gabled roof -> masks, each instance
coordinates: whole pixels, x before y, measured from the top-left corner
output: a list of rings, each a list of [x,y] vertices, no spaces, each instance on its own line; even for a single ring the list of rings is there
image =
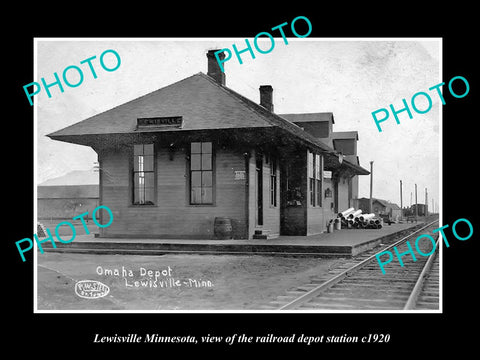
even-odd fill
[[[81,142],[76,138],[92,135],[123,134],[131,134],[154,131],[161,132],[179,132],[184,131],[253,128],[277,128],[292,136],[299,141],[322,151],[327,155],[339,157],[335,150],[300,127],[225,86],[221,85],[209,76],[200,72],[189,77],[118,106],[60,130],[47,135],[52,139],[57,140],[85,144],[85,140]],[[170,127],[162,129],[145,129],[137,128],[137,118],[174,117],[181,116],[184,124],[180,127]],[[320,114],[333,121],[333,113],[314,113]],[[369,172],[352,164],[354,169],[367,174]],[[302,114],[307,118],[313,114]]]
[[[388,207],[392,208],[394,210],[401,210],[401,209],[397,204],[388,202]]]
[[[335,154],[335,150],[306,132],[298,126],[279,116],[225,86],[218,83],[209,76],[200,72],[170,85],[96,115],[48,135],[51,139],[72,141],[72,136],[149,132],[153,130],[137,130],[137,118],[182,116],[184,125],[180,128],[155,129],[155,131],[167,131],[172,132],[192,130],[200,130],[278,127],[324,151]]]
[[[374,199],[373,197],[372,202],[376,202],[375,201],[381,204],[382,206],[387,207],[387,203],[388,205],[387,201],[381,199],[375,198]]]
[[[207,75],[199,73],[108,110],[48,135],[51,139],[67,135],[77,135],[127,133],[136,132],[137,118],[177,116],[182,116],[184,125],[182,129],[173,128],[168,131],[254,127],[266,127],[273,126],[265,118],[242,104],[237,98],[229,96],[222,86],[218,85]]]

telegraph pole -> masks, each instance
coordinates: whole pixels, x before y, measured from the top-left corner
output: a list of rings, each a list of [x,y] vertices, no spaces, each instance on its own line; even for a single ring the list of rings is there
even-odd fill
[[[372,213],[372,202],[373,184],[373,161],[370,161],[370,191],[369,208],[369,212]]]
[[[418,214],[418,209],[417,194],[417,184],[415,184],[415,219],[417,218]]]
[[[402,193],[402,180],[400,180],[400,201],[401,205],[400,203],[401,207],[400,205],[401,209],[401,219],[403,219],[403,208]]]
[[[425,188],[425,214],[427,217],[428,213],[428,197],[427,188]]]

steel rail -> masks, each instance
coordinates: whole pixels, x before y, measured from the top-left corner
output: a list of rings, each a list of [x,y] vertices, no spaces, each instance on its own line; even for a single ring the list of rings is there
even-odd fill
[[[426,277],[428,274],[431,268],[435,258],[438,255],[435,250],[434,254],[430,255],[426,263],[425,263],[421,273],[405,305],[403,310],[412,310],[414,309]],[[438,247],[440,237],[438,236],[435,246]]]
[[[376,255],[387,250],[392,248],[406,241],[414,235],[419,232],[427,228],[440,220],[436,219],[410,234],[390,245],[373,255],[365,259],[357,264],[342,272],[336,275],[330,279],[318,286],[279,308],[278,310],[289,310],[294,309],[307,302],[316,296],[324,290],[329,288],[342,280],[346,277],[350,275],[364,266],[376,257]]]

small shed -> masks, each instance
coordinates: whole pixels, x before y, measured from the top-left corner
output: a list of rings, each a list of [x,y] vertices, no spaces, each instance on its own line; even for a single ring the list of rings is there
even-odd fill
[[[394,220],[398,220],[401,216],[401,208],[396,204],[382,199],[372,198],[372,208],[371,212],[377,215],[389,215]],[[364,212],[370,212],[369,205],[369,198],[360,198],[358,201],[358,207]]]

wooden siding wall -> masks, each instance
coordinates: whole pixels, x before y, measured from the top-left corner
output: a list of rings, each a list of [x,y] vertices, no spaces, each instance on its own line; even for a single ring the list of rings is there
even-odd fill
[[[325,225],[329,220],[334,219],[337,217],[337,213],[335,212],[334,199],[334,193],[333,195],[334,188],[331,177],[326,179],[324,177],[323,194],[323,201],[324,215],[324,219]],[[328,198],[325,198],[325,191],[328,187],[331,191],[332,192],[332,196]]]
[[[338,180],[338,212],[341,212],[347,210],[350,206],[349,207],[348,190],[348,178],[344,177],[340,177]]]
[[[307,210],[307,235],[312,235],[321,233],[325,230],[326,226],[324,222],[324,207],[309,207]]]
[[[232,219],[234,238],[244,238],[248,236],[247,230],[246,207],[246,180],[234,180],[235,171],[245,171],[245,161],[241,152],[236,153],[226,150],[216,149],[214,159],[215,173],[214,180],[215,184],[214,205],[189,205],[189,176],[187,155],[188,147],[176,148],[171,161],[169,150],[156,145],[156,204],[146,206],[132,205],[131,172],[131,161],[132,153],[131,148],[123,148],[123,150],[103,151],[99,154],[99,160],[102,168],[101,185],[101,201],[111,209],[114,215],[114,222],[108,227],[103,229],[101,236],[108,237],[186,238],[199,238],[210,239],[214,237],[214,217],[228,217]]]
[[[357,175],[351,179],[352,183],[352,199],[358,199],[359,187],[359,176]],[[353,207],[353,204],[352,205]]]

